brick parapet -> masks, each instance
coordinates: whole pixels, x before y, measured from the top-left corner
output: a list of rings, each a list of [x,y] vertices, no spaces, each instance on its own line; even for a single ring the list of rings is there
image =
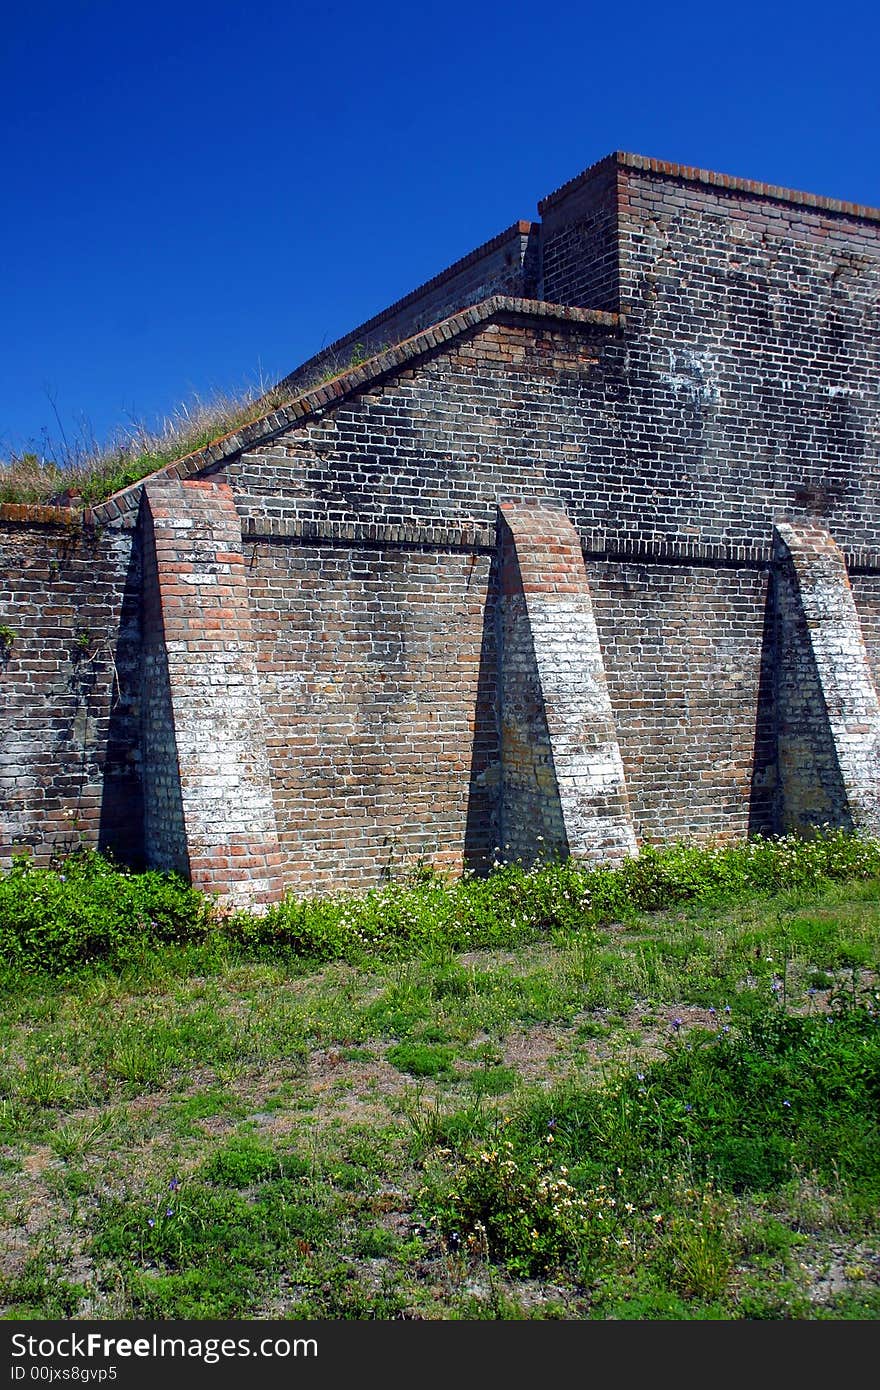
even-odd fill
[[[632,170],[663,179],[671,179],[750,197],[782,202],[801,207],[874,222],[880,221],[880,209],[766,183],[621,151],[616,151],[579,173],[539,201],[538,210],[542,217],[556,208],[585,184],[604,174],[619,170]]]
[[[798,518],[811,465],[799,452],[782,452],[808,431],[794,400],[775,419],[772,396],[757,411],[751,389],[737,412],[718,399],[721,390],[690,357],[671,373],[666,338],[655,347],[661,363],[650,372],[642,363],[653,343],[625,346],[616,334],[577,332],[514,321],[490,323],[432,356],[256,448],[246,450],[227,467],[246,529],[277,534],[343,535],[392,539],[394,527],[399,541],[418,542],[422,528],[491,527],[498,496],[554,495],[573,519],[588,551],[662,561],[763,564],[770,560],[773,520]],[[859,551],[868,565],[880,539],[869,474],[856,489],[846,435],[840,436],[820,398],[813,402],[828,447],[845,450],[828,493],[829,527],[848,551]],[[735,398],[739,379],[752,370],[748,359],[726,386]],[[770,448],[781,450],[772,467],[765,462]],[[737,447],[740,436],[753,444],[747,451]]]
[[[541,294],[547,300],[620,312],[620,256],[618,219],[619,177],[615,163],[605,160],[586,173],[573,189],[570,196],[546,209],[541,232],[542,263],[541,272]]]
[[[326,374],[328,368],[343,371],[355,347],[361,356],[396,343],[469,305],[499,294],[537,298],[536,285],[538,270],[538,224],[519,220],[418,287],[314,355],[283,379],[277,389],[306,388],[315,377]]]

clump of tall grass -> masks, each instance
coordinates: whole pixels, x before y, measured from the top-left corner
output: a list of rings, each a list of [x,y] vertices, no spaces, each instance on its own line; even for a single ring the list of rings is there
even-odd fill
[[[228,433],[258,419],[274,410],[287,397],[275,388],[268,391],[259,385],[245,387],[237,393],[217,393],[204,399],[197,395],[182,403],[153,429],[138,421],[117,428],[106,442],[98,442],[85,424],[71,443],[64,435],[59,442],[46,437],[39,452],[30,449],[0,461],[0,502],[31,503],[66,503],[74,499],[86,504],[95,503],[166,465],[195,452]]]

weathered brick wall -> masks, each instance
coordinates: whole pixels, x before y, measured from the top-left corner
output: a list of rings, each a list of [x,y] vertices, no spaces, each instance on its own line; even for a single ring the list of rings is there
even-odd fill
[[[543,700],[531,633],[508,610],[500,628],[496,604],[500,590],[490,532],[482,545],[453,548],[376,540],[372,545],[262,536],[246,546],[252,618],[257,639],[277,821],[287,880],[302,889],[374,883],[381,870],[427,860],[445,868],[483,867],[496,849],[531,860],[540,834],[547,845],[559,844],[565,833],[557,796],[530,797],[527,815],[510,800],[506,827],[501,826],[501,723],[526,710],[528,784],[534,789],[536,766],[555,778],[550,739],[537,728]],[[773,829],[776,778],[772,696],[765,667],[773,657],[772,636],[764,635],[770,566],[660,565],[590,557],[586,567],[634,827],[641,842],[683,837],[731,837]],[[514,679],[506,697],[498,682],[505,672]],[[508,777],[514,749],[508,737]],[[499,637],[507,650],[502,671]]]
[[[617,159],[611,155],[587,173],[541,201],[541,297],[549,301],[619,313],[620,295],[618,254]]]
[[[352,396],[230,464],[226,471],[246,523],[279,526],[461,527],[494,528],[498,496],[549,494],[563,498],[585,531],[615,523],[634,499],[619,494],[615,484],[625,466],[625,450],[615,418],[616,399],[621,387],[622,347],[612,328],[576,324],[570,327],[526,317],[491,323],[445,344],[393,378]]]
[[[619,188],[621,305],[626,314],[632,411],[627,434],[630,457],[647,480],[664,469],[682,495],[700,498],[693,524],[704,527],[713,509],[730,536],[748,533],[751,521],[817,518],[846,546],[878,546],[880,421],[880,220],[658,173],[653,169],[621,166]]]
[[[618,337],[518,318],[491,324],[465,336],[386,385],[379,383],[238,460],[229,470],[249,528],[295,537],[328,526],[366,536],[372,527],[388,544],[426,529],[476,523],[487,544],[494,504],[499,497],[556,497],[578,524],[588,556],[593,599],[637,832],[642,840],[772,831],[779,823],[773,596],[770,583],[773,500],[732,494],[720,466],[696,480],[636,477],[628,460],[627,422],[637,410]],[[738,512],[749,543],[730,540],[728,519]],[[860,519],[861,537],[876,535],[874,517],[866,507]],[[551,839],[559,826],[536,822],[529,829]],[[528,676],[518,695],[528,703]]]
[[[820,519],[844,545],[878,547],[880,423],[880,212],[625,155],[604,160],[543,201],[544,293],[548,299],[588,307],[619,309],[626,317],[626,407],[620,413],[626,440],[627,470],[619,480],[624,493],[634,485],[650,511],[642,529],[668,535],[680,528],[679,504],[692,499],[691,534],[705,540],[748,540],[778,519]]]
[[[414,866],[421,858],[442,869],[484,868],[497,844],[498,739],[494,703],[496,666],[492,552],[449,537],[444,545],[281,541],[266,536],[246,547],[250,607],[258,655],[277,823],[286,881],[301,890],[332,890],[376,883],[382,874]]]
[[[769,567],[634,563],[589,558],[587,569],[635,828],[641,841],[657,842],[679,838],[735,837],[770,828],[774,776],[769,729],[769,693],[761,688],[763,634]]]
[[[48,862],[54,852],[76,847],[80,842],[109,849],[128,862],[141,861],[141,799],[138,726],[140,639],[140,557],[132,533],[102,533],[81,525],[77,514],[45,508],[7,507],[0,509],[0,623],[15,633],[13,645],[0,664],[0,864],[8,865],[14,853],[28,851],[38,862]]]
[[[707,411],[703,424],[690,387],[679,377],[672,385],[639,363],[652,346],[641,341],[626,346],[612,331],[590,335],[584,327],[547,326],[520,320],[486,324],[386,384],[378,383],[240,458],[228,468],[245,520],[266,516],[284,525],[327,521],[342,525],[490,524],[498,497],[548,495],[562,501],[588,545],[606,539],[656,547],[671,545],[680,555],[722,560],[769,558],[773,521],[813,515],[803,498],[804,459],[792,454],[766,462],[766,450],[735,446],[735,435],[763,429],[760,402],[752,400],[753,420],[734,424],[748,404],[737,401]],[[880,515],[871,457],[847,458],[845,439],[832,467],[830,441],[823,464],[829,482],[849,468],[852,481],[824,522],[845,547],[880,551]]]
[[[880,691],[880,572],[863,571],[849,566],[850,582],[854,600],[860,623],[875,687]]]

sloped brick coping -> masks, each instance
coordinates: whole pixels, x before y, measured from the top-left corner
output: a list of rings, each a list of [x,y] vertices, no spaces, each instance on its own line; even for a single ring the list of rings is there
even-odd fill
[[[539,224],[520,219],[489,240],[457,260],[443,270],[321,350],[284,377],[279,384],[279,389],[294,388],[312,368],[320,371],[320,365],[366,338],[384,323],[391,321],[405,309],[418,303],[443,286],[455,281],[462,272],[484,260],[495,251],[538,230]]]
[[[254,448],[299,423],[373,385],[430,352],[443,347],[475,327],[506,316],[578,328],[619,332],[625,323],[621,315],[495,295],[440,322],[297,398],[266,416],[224,436],[192,454],[171,463],[80,514],[84,524],[135,526],[144,484],[153,479],[187,479],[218,468],[245,449]]]
[[[74,531],[91,522],[88,511],[76,508],[27,503],[1,503],[0,508],[0,521],[7,523],[19,523],[31,526],[42,526],[58,528]]]

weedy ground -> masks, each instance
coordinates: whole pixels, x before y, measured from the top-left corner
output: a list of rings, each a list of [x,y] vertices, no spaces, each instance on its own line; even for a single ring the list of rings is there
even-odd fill
[[[576,921],[510,945],[461,949],[422,939],[397,952],[320,962],[234,934],[146,947],[120,962],[96,959],[58,977],[21,963],[6,976],[0,1008],[1,1315],[7,1319],[875,1319],[880,1313],[880,875],[873,875],[721,901],[689,901],[663,911],[631,911],[610,922]]]

